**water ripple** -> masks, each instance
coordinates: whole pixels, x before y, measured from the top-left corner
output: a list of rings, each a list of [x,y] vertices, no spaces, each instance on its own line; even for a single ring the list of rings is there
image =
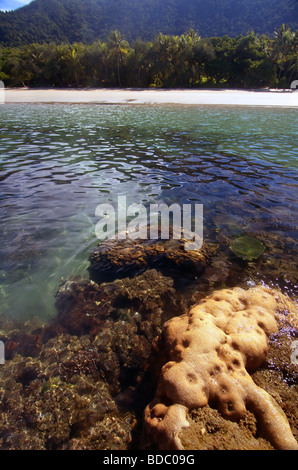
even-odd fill
[[[96,241],[94,234],[96,206],[103,202],[115,203],[118,195],[127,195],[129,202],[203,203],[205,212],[205,223],[210,239],[229,227],[248,227],[251,233],[258,233],[262,230],[278,234],[284,249],[297,237],[297,117],[295,110],[288,109],[214,108],[108,106],[76,105],[5,105],[0,108],[1,142],[0,169],[1,228],[0,233],[1,258],[0,273],[1,299],[1,312],[26,316],[42,306],[44,316],[53,314],[54,293],[62,276],[81,273],[87,266],[88,250]],[[30,301],[25,298],[29,283],[32,287]],[[24,258],[18,261],[21,252]]]

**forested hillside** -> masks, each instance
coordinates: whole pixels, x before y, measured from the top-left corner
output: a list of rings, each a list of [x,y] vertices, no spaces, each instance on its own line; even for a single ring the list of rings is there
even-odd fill
[[[0,12],[0,44],[7,46],[16,46],[33,43],[60,42],[81,42],[90,44],[98,39],[106,40],[110,32],[117,29],[131,42],[137,39],[152,40],[159,33],[174,35],[181,35],[192,28],[199,33],[201,37],[222,36],[226,34],[234,38],[241,34],[245,35],[251,31],[272,36],[275,29],[284,23],[293,29],[298,29],[298,0],[34,0],[28,5],[12,12]]]
[[[235,38],[226,37],[201,38],[193,29],[180,36],[159,34],[151,41],[136,40],[132,45],[117,30],[110,33],[107,41],[98,40],[91,44],[76,43],[46,44],[34,44],[17,47],[0,48],[0,79],[4,81],[6,86],[109,87],[210,87],[239,87],[243,88],[260,87],[272,87],[289,88],[292,81],[298,77],[298,31],[293,31],[283,24],[275,33],[274,38],[253,33]]]

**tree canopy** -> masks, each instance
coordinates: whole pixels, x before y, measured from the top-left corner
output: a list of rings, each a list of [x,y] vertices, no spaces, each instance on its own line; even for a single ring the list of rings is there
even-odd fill
[[[4,81],[6,86],[107,87],[174,87],[178,88],[197,87],[238,87],[244,88],[261,87],[274,87],[289,88],[292,81],[298,77],[298,30],[294,31],[284,24],[275,30],[274,38],[252,32],[233,38],[229,36],[202,38],[199,33],[192,29],[181,35],[167,35],[160,33],[151,41],[137,40],[130,44],[117,29],[109,34],[107,41],[97,40],[90,44],[63,42],[59,44],[40,44],[36,43],[19,47],[0,47],[0,80]]]

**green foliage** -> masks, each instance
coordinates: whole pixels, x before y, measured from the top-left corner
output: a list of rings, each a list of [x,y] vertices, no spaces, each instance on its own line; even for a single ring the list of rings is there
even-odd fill
[[[0,44],[7,46],[21,46],[25,44],[51,42],[60,43],[64,42],[75,43],[81,42],[90,44],[99,39],[107,41],[110,31],[120,30],[129,42],[139,39],[152,41],[160,32],[166,35],[181,35],[186,31],[193,29],[200,32],[201,37],[224,36],[236,37],[240,35],[245,35],[252,30],[259,34],[273,35],[274,30],[282,24],[288,24],[291,29],[298,29],[298,2],[290,0],[111,0],[34,0],[29,5],[11,12],[0,12]]]
[[[297,77],[298,59],[298,32],[292,32],[288,25],[283,24],[279,29],[275,30],[275,36],[274,47],[272,52],[273,58],[277,64],[278,72],[278,80],[281,81],[284,76],[283,82],[286,79],[290,81]]]
[[[151,41],[137,40],[131,45],[117,29],[108,35],[107,41],[98,40],[89,45],[79,42],[70,43],[66,42],[42,44],[35,43],[18,47],[0,47],[0,77],[7,86],[106,87],[174,87],[178,88],[199,87],[238,87],[242,88],[275,87],[290,87],[291,81],[298,76],[297,45],[298,31],[293,31],[286,25],[277,29],[275,37],[271,38],[251,32],[245,36],[241,35],[236,38],[225,36],[221,37],[203,38],[192,29],[180,36],[159,34]]]

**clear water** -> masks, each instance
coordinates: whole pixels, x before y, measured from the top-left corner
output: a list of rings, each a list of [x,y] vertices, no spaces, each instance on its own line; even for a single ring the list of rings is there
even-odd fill
[[[98,243],[94,232],[96,223],[95,208],[100,203],[116,203],[118,195],[127,195],[128,204],[134,202],[148,204],[159,202],[196,203],[204,204],[204,234],[211,239],[218,239],[219,234],[229,237],[242,230],[254,235],[267,233],[279,239],[280,249],[286,254],[291,252],[291,260],[297,239],[297,182],[298,172],[297,149],[297,113],[296,109],[162,106],[36,105],[0,105],[1,150],[0,159],[0,312],[12,317],[26,318],[36,316],[45,320],[55,315],[55,294],[62,278],[78,274],[86,274],[89,251]]]

